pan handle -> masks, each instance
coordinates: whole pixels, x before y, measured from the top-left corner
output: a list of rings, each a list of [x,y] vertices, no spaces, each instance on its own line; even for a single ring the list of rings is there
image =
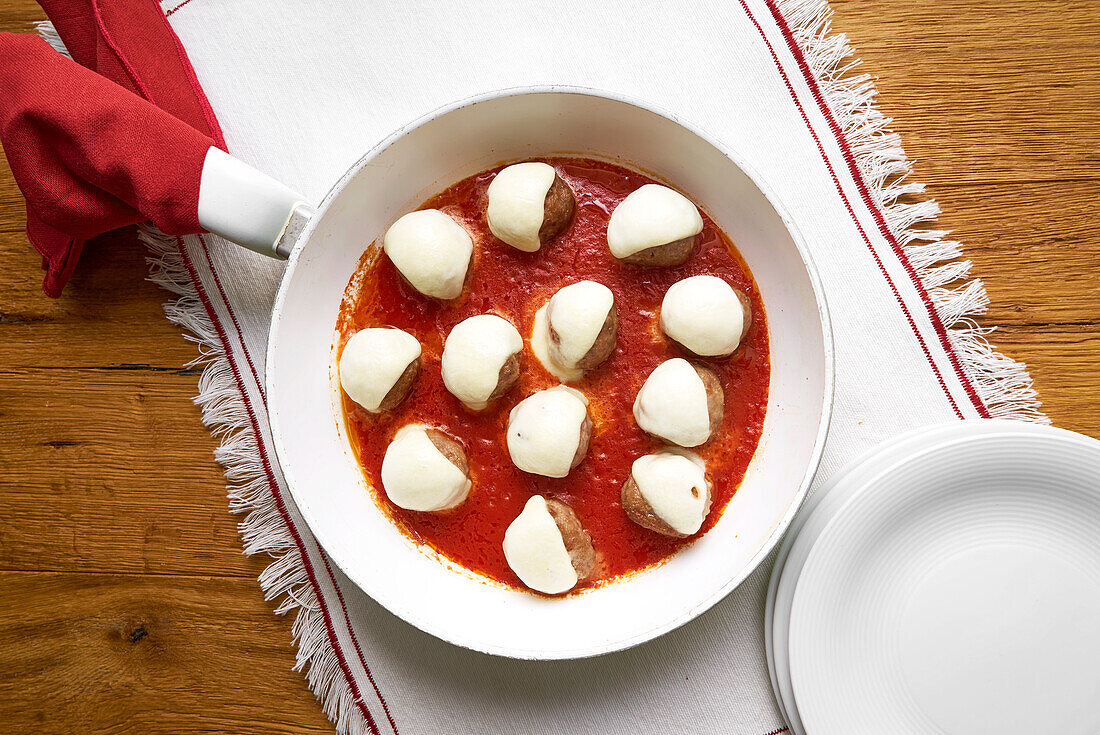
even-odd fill
[[[206,155],[201,176],[198,203],[198,220],[204,229],[258,253],[281,259],[287,258],[315,210],[305,198],[269,176],[215,147],[211,147]]]

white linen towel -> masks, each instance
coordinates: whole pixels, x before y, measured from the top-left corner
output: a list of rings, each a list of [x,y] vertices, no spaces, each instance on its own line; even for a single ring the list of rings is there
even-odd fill
[[[821,0],[737,0],[721,3],[559,0],[555,3],[442,2],[362,3],[351,0],[164,0],[161,5],[191,60],[234,154],[318,201],[344,170],[380,139],[407,121],[457,98],[504,87],[558,83],[601,88],[649,101],[678,115],[739,151],[779,195],[808,241],[821,273],[835,329],[836,403],[818,483],[870,445],[922,424],[987,416],[1043,420],[1025,368],[995,353],[968,317],[981,312],[987,300],[980,281],[956,285],[970,270],[944,232],[920,226],[938,213],[933,201],[898,201],[924,190],[903,178],[909,169],[899,142],[874,106],[870,78],[849,74],[846,38],[830,34],[828,5]],[[764,657],[763,600],[768,570],[764,567],[703,617],[654,642],[622,653],[576,662],[535,663],[493,658],[442,643],[389,615],[331,566],[294,507],[270,450],[262,387],[269,312],[282,265],[209,236],[185,238],[182,249],[151,235],[153,277],[180,297],[167,307],[168,317],[195,335],[203,351],[199,401],[208,425],[225,436],[217,455],[227,470],[232,511],[245,514],[240,528],[246,551],[275,556],[259,581],[280,612],[294,612],[298,663],[340,733],[737,733],[767,735],[785,731],[772,696]]]

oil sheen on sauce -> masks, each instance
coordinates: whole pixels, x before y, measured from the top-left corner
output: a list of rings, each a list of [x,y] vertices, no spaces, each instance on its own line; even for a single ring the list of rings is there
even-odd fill
[[[597,573],[576,587],[582,590],[660,563],[713,527],[741,482],[761,436],[769,389],[769,346],[764,309],[751,274],[731,243],[706,214],[699,245],[688,261],[678,267],[643,269],[618,262],[607,249],[606,228],[610,213],[626,195],[653,179],[624,167],[591,159],[545,158],[570,185],[578,201],[573,221],[559,236],[534,253],[521,252],[494,238],[485,223],[486,189],[499,167],[467,178],[424,203],[422,208],[439,208],[464,225],[476,241],[473,268],[464,293],[451,303],[422,297],[404,283],[388,258],[366,254],[348,286],[337,326],[340,344],[356,331],[369,326],[393,326],[410,332],[424,347],[419,377],[403,403],[386,415],[372,416],[343,396],[346,422],[358,459],[381,508],[405,534],[464,567],[515,588],[523,587],[503,558],[503,533],[533,493],[558,498],[572,507],[592,539],[599,561]],[[638,428],[631,413],[634,398],[649,373],[666,358],[689,356],[662,335],[658,322],[659,307],[667,288],[683,277],[714,274],[750,295],[754,321],[739,350],[731,358],[699,360],[717,373],[725,390],[725,415],[721,431],[696,452],[705,459],[713,490],[712,511],[700,531],[688,540],[664,537],[633,524],[621,509],[620,492],[635,459],[662,447]],[[525,473],[511,464],[504,441],[509,410],[524,397],[559,383],[536,359],[529,345],[534,312],[560,287],[586,278],[602,283],[613,291],[619,316],[618,346],[606,362],[571,385],[586,394],[594,427],[588,455],[566,478],[552,479]],[[410,422],[435,426],[460,441],[467,453],[474,487],[458,509],[442,513],[419,513],[395,507],[381,490],[380,471],[384,451],[397,430]],[[495,313],[514,323],[525,339],[520,379],[504,397],[480,413],[468,411],[444,386],[439,368],[444,338],[458,321],[481,313]]]

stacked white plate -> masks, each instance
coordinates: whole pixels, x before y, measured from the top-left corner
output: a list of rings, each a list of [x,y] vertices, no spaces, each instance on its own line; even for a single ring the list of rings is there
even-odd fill
[[[769,589],[766,612],[767,653],[775,695],[795,735],[1036,735],[1097,735],[1100,731],[1100,442],[1065,430],[1004,421],[966,421],[922,429],[880,445],[822,487],[799,513],[779,551]]]

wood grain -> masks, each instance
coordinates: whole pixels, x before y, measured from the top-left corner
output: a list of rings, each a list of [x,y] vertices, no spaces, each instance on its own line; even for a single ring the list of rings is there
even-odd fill
[[[999,182],[1095,180],[1100,156],[1100,45],[1100,14],[1095,0],[1073,0],[1066,2],[1015,0],[923,0],[902,2],[843,0],[835,4],[834,29],[847,33],[864,63],[862,70],[875,75],[882,110],[893,119],[910,157],[917,161],[916,180],[927,182],[941,199],[946,189],[961,185],[984,187]]]
[[[2,341],[3,367],[14,368],[147,365],[157,368],[178,370],[196,356],[196,350],[164,316],[162,303],[167,300],[166,291],[146,280],[145,247],[131,237],[116,237],[109,247],[87,247],[75,274],[60,299],[45,298],[41,290],[40,256],[30,248],[22,231],[15,233],[0,233],[0,259],[4,289],[0,289],[0,337]],[[10,185],[10,179],[0,179],[0,186]]]
[[[198,374],[183,367],[196,352],[162,316],[163,291],[147,282],[143,248],[123,237],[108,249],[90,249],[61,300],[41,295],[39,259],[25,244],[22,200],[4,162],[0,162],[0,549],[0,730],[21,733],[332,732],[299,674],[292,671],[289,622],[272,615],[254,580],[265,562],[243,557],[208,435],[192,402]],[[1100,82],[1100,17],[1094,0],[909,0],[838,0],[833,27],[849,34],[867,71],[876,75],[881,107],[894,121],[916,166],[914,180],[925,182],[944,210],[940,223],[962,241],[993,301],[985,323],[1002,326],[992,338],[1003,352],[1028,363],[1049,413],[1060,425],[1100,437]],[[32,0],[0,0],[0,31],[26,31],[43,16]]]
[[[234,518],[228,514],[221,474],[210,458],[216,441],[201,428],[199,411],[189,400],[195,391],[195,375],[137,369],[101,369],[0,370],[0,408],[19,407],[0,424],[0,445],[6,448],[0,468],[0,570],[242,575],[254,578],[263,563],[240,555]]]
[[[152,733],[332,733],[300,673],[294,672],[286,641],[287,622],[273,615],[252,578],[233,578],[0,572],[0,658],[4,663],[4,676],[0,678],[0,718],[5,733],[148,735]]]

